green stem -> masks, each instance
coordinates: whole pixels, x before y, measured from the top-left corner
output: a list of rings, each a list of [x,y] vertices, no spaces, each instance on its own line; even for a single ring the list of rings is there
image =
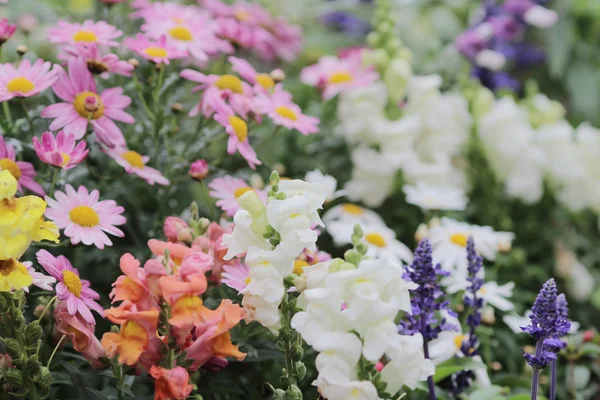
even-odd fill
[[[25,337],[24,336],[25,329],[24,325],[22,328],[18,327],[14,328],[15,338],[18,343],[21,350],[21,364],[23,369],[25,368],[26,363],[28,356]],[[37,390],[34,382],[32,381],[27,373],[27,371],[23,370],[23,383],[28,395],[28,399],[34,400],[38,400]],[[7,294],[6,297],[8,304],[10,308],[10,315],[17,315],[22,314],[21,309],[15,303],[16,300]]]
[[[25,102],[24,98],[21,98],[21,104],[23,108],[29,125],[29,129],[32,130],[33,128],[32,119],[30,116],[29,110]]]
[[[201,182],[201,186],[204,199],[206,203],[207,209],[208,209],[210,218],[214,221],[218,217],[214,214],[215,208],[212,199],[209,194],[209,191],[207,186],[203,179]]]
[[[154,115],[155,115],[154,126],[153,138],[154,150],[153,162],[156,168],[159,166],[160,140],[160,132],[163,126],[163,113],[161,108],[160,99],[160,90],[162,86],[164,79],[165,71],[166,67],[163,65],[161,65],[159,70],[153,95]]]
[[[11,133],[12,133],[13,123],[11,114],[10,109],[10,107],[7,100],[2,103],[3,110],[7,123],[7,125]]]
[[[38,247],[57,248],[66,246],[70,243],[70,239],[65,239],[65,240],[59,243],[38,242],[35,242],[31,243],[31,247]]]
[[[124,379],[124,375],[122,370],[122,366],[118,363],[118,358],[114,357],[116,358],[113,361],[113,375],[114,377],[117,381],[117,398],[118,400],[122,400],[124,399],[123,394],[120,388],[123,386]]]
[[[65,338],[66,338],[66,334],[63,334],[61,338],[55,347],[49,359],[47,366],[47,368],[50,368],[51,364],[51,363],[56,352]]]
[[[135,71],[132,75],[137,93],[140,100],[140,102],[146,114],[151,121],[154,121],[155,117],[153,112],[152,112],[145,99],[143,91],[143,87],[137,78]]]
[[[56,184],[57,183],[60,169],[57,167],[55,167],[53,173],[50,187],[49,192],[49,197],[53,197]]]
[[[57,301],[57,296],[54,296],[48,303],[41,314],[38,320],[38,323],[42,323],[41,322],[46,312],[51,306],[54,302],[56,299]]]

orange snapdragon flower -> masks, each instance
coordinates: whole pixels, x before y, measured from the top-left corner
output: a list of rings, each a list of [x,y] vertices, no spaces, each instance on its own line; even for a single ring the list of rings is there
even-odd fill
[[[239,305],[231,303],[231,300],[222,300],[220,306],[215,310],[208,310],[203,315],[205,319],[204,323],[197,326],[195,332],[197,338],[194,342],[187,350],[187,359],[195,360],[189,369],[196,370],[214,356],[223,359],[229,356],[234,357],[240,361],[246,357],[245,353],[239,351],[238,347],[232,344],[229,330],[239,323],[240,320],[244,318],[244,311]]]
[[[136,305],[129,301],[125,301],[118,307],[114,307],[105,311],[106,317],[114,323],[121,325],[120,333],[115,333],[109,332],[104,334],[101,343],[106,352],[108,357],[112,358],[119,353],[119,363],[132,366],[138,362],[143,352],[150,350],[154,350],[160,346],[160,340],[157,336],[157,328],[159,313],[157,309],[142,311],[138,311]]]
[[[113,289],[110,294],[113,303],[117,301],[129,301],[137,305],[138,310],[146,310],[159,307],[156,301],[151,295],[150,290],[146,282],[146,271],[140,267],[140,262],[128,253],[122,256],[120,260],[120,266],[122,271],[125,275],[119,276],[113,285]]]
[[[155,366],[152,366],[150,370],[150,374],[155,380],[155,400],[173,400],[186,399],[192,391],[193,387],[189,382],[189,374],[183,367],[176,367],[172,369],[166,369]]]
[[[205,318],[204,315],[209,310],[204,307],[202,300],[199,296],[205,292],[207,288],[207,283],[206,278],[203,272],[198,272],[194,267],[183,266],[178,275],[170,275],[159,278],[159,284],[162,296],[171,308],[171,317],[168,322],[175,327],[182,329],[188,329],[203,322]]]

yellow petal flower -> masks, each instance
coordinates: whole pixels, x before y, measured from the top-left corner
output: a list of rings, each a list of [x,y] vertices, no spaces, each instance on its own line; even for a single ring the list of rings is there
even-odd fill
[[[20,290],[31,285],[33,281],[32,277],[29,274],[25,266],[19,262],[12,259],[8,259],[6,260],[0,260],[0,291]]]
[[[2,170],[0,173],[0,200],[5,200],[3,199],[12,198],[16,194],[17,188],[17,181],[8,170]]]

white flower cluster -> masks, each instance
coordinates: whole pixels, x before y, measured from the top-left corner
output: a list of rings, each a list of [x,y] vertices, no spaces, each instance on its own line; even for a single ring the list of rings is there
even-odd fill
[[[499,179],[504,182],[507,195],[531,204],[538,202],[544,194],[544,181],[548,182],[556,193],[558,200],[571,211],[579,211],[589,209],[600,214],[600,131],[585,122],[574,129],[564,118],[564,109],[556,102],[551,101],[544,95],[538,94],[534,97],[519,104],[510,97],[505,97],[494,103],[487,112],[481,116],[479,123],[479,134],[491,166]]]
[[[279,307],[285,291],[284,278],[293,272],[294,261],[304,249],[315,252],[318,233],[313,227],[323,225],[317,211],[321,208],[328,194],[327,188],[322,185],[309,183],[299,180],[283,180],[272,187],[276,196],[270,196],[265,206],[253,191],[249,191],[238,199],[241,208],[234,216],[235,225],[232,233],[223,236],[223,243],[228,249],[225,260],[245,254],[245,263],[249,268],[249,275],[246,280],[247,286],[240,292],[244,295],[242,304],[246,311],[246,322],[257,321],[274,332],[280,328],[280,320]]]
[[[352,178],[345,187],[351,200],[359,200],[370,206],[380,206],[392,190],[397,171],[402,170],[405,181],[411,184],[404,190],[411,193],[410,201],[426,209],[464,209],[466,202],[464,195],[467,183],[462,167],[461,151],[469,137],[472,121],[465,98],[460,93],[441,93],[440,88],[443,79],[439,75],[406,77],[406,101],[402,106],[388,105],[388,92],[405,91],[402,87],[396,88],[379,81],[371,85],[346,91],[340,97],[338,112],[340,124],[336,131],[355,147],[352,153],[353,171]],[[400,114],[401,118],[393,119],[388,117],[389,107]]]
[[[398,334],[394,320],[400,311],[411,312],[409,291],[418,285],[402,280],[403,268],[398,265],[393,265],[384,260],[367,259],[359,262],[358,266],[339,260],[321,263],[305,268],[302,278],[305,288],[298,302],[304,309],[292,318],[292,327],[300,333],[305,341],[320,353],[315,360],[319,375],[314,383],[321,395],[329,400],[348,399],[379,399],[377,388],[372,381],[359,379],[361,357],[372,367],[385,355],[389,360],[381,372],[381,381],[387,384],[385,391],[393,395],[404,385],[412,389],[416,387],[418,381],[426,380],[435,370],[434,364],[423,356],[423,340],[420,334],[412,336]]]

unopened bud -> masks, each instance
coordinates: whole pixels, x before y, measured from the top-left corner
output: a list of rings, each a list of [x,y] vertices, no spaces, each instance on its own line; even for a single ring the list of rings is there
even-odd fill
[[[351,250],[347,250],[344,254],[344,257],[347,262],[353,264],[353,265],[357,265],[359,264],[362,257],[361,256],[356,250],[352,249],[349,249]]]
[[[21,370],[20,370],[16,368],[11,368],[6,371],[5,377],[6,376],[6,381],[10,384],[9,385],[15,388],[20,388],[23,384],[23,378]]]
[[[418,243],[419,242],[425,238],[428,234],[428,230],[429,230],[426,224],[422,223],[418,226],[418,227],[415,233],[415,239]]]
[[[307,287],[306,278],[303,276],[295,276],[293,281],[293,285],[296,289],[300,293],[307,289]]]
[[[41,337],[42,337],[43,331],[38,321],[34,321],[26,326],[25,331],[25,336],[27,343],[31,345],[36,344]]]
[[[0,354],[0,371],[8,369],[13,367],[12,358],[10,355],[5,353],[6,354]]]
[[[16,47],[16,51],[19,56],[23,56],[28,50],[27,46],[23,45],[19,45]]]
[[[21,348],[17,340],[12,338],[3,338],[2,341],[8,353],[13,359],[18,358],[20,357],[21,353]]]
[[[128,60],[128,63],[134,67],[135,68],[136,68],[140,65],[138,60],[134,58],[132,58]]]
[[[285,395],[285,399],[288,400],[302,400],[303,396],[301,391],[296,385],[292,385],[286,390]]]
[[[18,20],[18,26],[21,31],[26,35],[30,34],[33,29],[35,29],[38,24],[38,20],[34,15],[30,13],[26,13],[21,16]]]
[[[34,317],[39,319],[46,308],[46,306],[42,304],[40,304],[36,306],[33,312]],[[44,315],[43,319],[49,320],[48,319],[50,318],[50,314],[49,312],[45,312]]]
[[[36,355],[35,355],[26,360],[25,369],[27,373],[27,374],[34,382],[38,382],[41,378],[41,369],[42,367]]]
[[[203,159],[199,159],[190,164],[189,174],[192,178],[199,181],[203,180],[207,176],[209,172],[208,163]]]
[[[299,381],[302,380],[306,376],[307,370],[306,366],[301,362],[297,362],[299,363],[296,363],[296,371],[297,369],[296,377]]]
[[[284,80],[286,78],[286,74],[285,73],[282,69],[278,68],[270,72],[270,74],[271,78],[276,82],[280,82]]]
[[[489,325],[493,325],[494,324],[496,320],[494,311],[494,307],[488,306],[483,309],[482,316],[482,320],[485,324]]]
[[[293,361],[298,362],[303,359],[304,351],[301,346],[297,345],[295,345],[294,348],[293,348],[290,356]]]
[[[184,106],[180,103],[175,103],[171,106],[171,110],[173,114],[177,114],[181,113],[184,109]]]

